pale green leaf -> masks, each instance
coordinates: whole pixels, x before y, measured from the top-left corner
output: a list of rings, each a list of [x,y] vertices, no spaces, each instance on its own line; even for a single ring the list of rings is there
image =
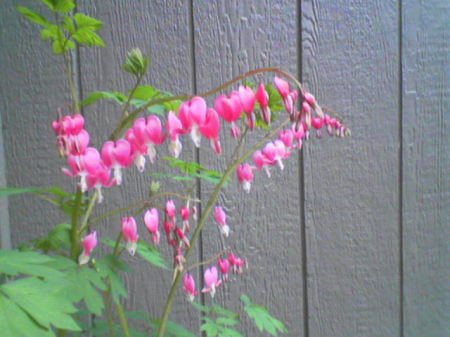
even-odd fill
[[[29,20],[33,22],[43,26],[46,27],[52,26],[52,24],[40,14],[28,8],[20,6],[21,7],[17,7],[17,10],[22,14]]]

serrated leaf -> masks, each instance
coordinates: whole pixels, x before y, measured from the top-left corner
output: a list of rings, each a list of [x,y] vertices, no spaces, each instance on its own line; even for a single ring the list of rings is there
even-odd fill
[[[158,267],[165,269],[169,269],[165,263],[163,258],[161,257],[160,253],[156,248],[144,241],[139,240],[138,243],[137,254],[150,263]]]
[[[186,176],[182,176],[174,175],[166,173],[151,173],[150,176],[158,178],[168,178],[172,179],[176,181],[192,181],[195,180],[191,177]]]
[[[202,179],[211,183],[216,184],[223,178],[223,175],[217,171],[207,169],[203,166],[196,162],[190,162],[170,157],[163,157],[163,159],[168,161],[170,166],[178,168],[181,171],[189,176]]]
[[[154,87],[150,85],[140,85],[134,90],[132,98],[135,99],[141,100],[143,101],[147,101],[159,95],[160,94],[159,90]]]
[[[17,10],[22,14],[29,20],[42,26],[47,27],[52,25],[51,23],[40,14],[28,8],[20,6],[21,7],[17,7]]]
[[[239,315],[238,314],[229,310],[224,308],[217,304],[213,304],[212,307],[212,311],[216,314],[225,316],[231,318],[235,318]]]
[[[74,0],[42,0],[49,8],[55,11],[60,12],[69,12],[76,7],[75,4]]]
[[[244,310],[249,317],[253,319],[256,326],[261,332],[266,331],[273,336],[278,336],[278,332],[282,333],[286,333],[288,332],[286,328],[282,322],[270,315],[267,309],[260,305],[252,303],[249,297],[245,294],[241,295],[241,299],[244,304]]]
[[[197,302],[191,302],[191,303],[197,310],[205,312],[207,314],[209,314],[211,310],[208,306],[203,305]]]
[[[188,330],[182,326],[172,321],[168,321],[166,326],[165,337],[196,337],[197,335]],[[152,319],[151,322],[152,325],[154,330],[151,336],[153,337],[157,335],[157,331],[160,324],[160,321],[156,319]]]
[[[112,255],[106,255],[106,256],[97,261],[96,265],[99,273],[106,279],[109,284],[114,302],[118,304],[121,298],[122,297],[126,298],[128,295],[127,291],[120,277],[115,270],[116,268],[128,271],[132,269],[118,258]]]
[[[53,326],[62,329],[76,331],[80,331],[79,327],[70,315],[76,312],[77,310],[69,299],[60,297],[59,291],[61,286],[57,287],[52,286],[48,283],[36,278],[31,277],[22,279],[0,286],[0,291],[23,310],[27,312],[38,324],[49,330]]]
[[[41,254],[37,252],[29,251],[5,250],[0,250],[0,273],[15,276],[21,274],[37,276],[47,278],[63,277],[62,273],[46,265],[53,260],[51,257]]]
[[[89,94],[89,96],[80,103],[82,106],[86,106],[94,103],[99,100],[103,98],[107,99],[111,99],[115,101],[120,104],[124,104],[127,100],[127,96],[124,94],[119,92],[113,91],[109,92],[105,91],[96,91],[98,92],[93,92]]]
[[[94,31],[97,31],[103,28],[103,22],[97,19],[81,13],[76,13],[74,16],[74,21],[76,22],[78,30],[79,29],[84,28],[88,28]]]
[[[54,227],[46,237],[38,240],[35,247],[44,251],[57,251],[63,249],[69,250],[71,245],[71,239],[70,235],[71,225],[64,223],[58,225]]]

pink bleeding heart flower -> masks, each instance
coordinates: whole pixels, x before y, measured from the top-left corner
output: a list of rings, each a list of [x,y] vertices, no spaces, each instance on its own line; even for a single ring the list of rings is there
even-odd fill
[[[163,143],[165,139],[165,135],[162,127],[161,120],[155,115],[151,115],[146,118],[140,118],[136,119],[133,125],[134,134],[139,142],[142,144],[145,144],[149,158],[151,163],[154,163],[156,156],[156,151],[155,146]]]
[[[238,90],[241,101],[241,102],[243,109],[247,116],[247,120],[248,124],[250,130],[253,130],[255,126],[256,120],[254,112],[254,108],[256,100],[255,94],[253,91],[253,89],[247,86],[243,86],[241,85]]]
[[[229,233],[230,229],[226,222],[226,214],[222,207],[220,206],[216,206],[215,209],[215,219],[217,222],[218,223],[221,234],[225,235],[227,238],[229,235]]]
[[[180,107],[179,114],[179,118],[183,126],[185,132],[190,132],[191,138],[194,143],[196,147],[200,147],[201,138],[199,128],[205,124],[206,118],[206,102],[201,96],[196,96],[191,99],[183,103]]]
[[[78,113],[74,115],[69,115],[65,116],[59,120],[53,122],[52,127],[56,135],[66,134],[67,135],[77,135],[84,128],[85,122],[84,117]]]
[[[166,215],[172,220],[175,218],[176,214],[176,207],[173,200],[168,200],[166,203],[165,212],[166,210]]]
[[[255,164],[257,169],[259,170],[264,169],[268,178],[270,178],[271,174],[268,165],[272,165],[272,161],[268,159],[261,150],[258,150],[253,153],[252,158],[252,159]]]
[[[131,128],[126,131],[125,135],[125,139],[130,143],[131,149],[131,157],[135,164],[139,172],[143,172],[145,168],[145,163],[146,161],[144,155],[147,154],[147,148],[145,144],[141,142],[140,141],[136,136],[133,128]]]
[[[182,145],[179,139],[179,135],[183,133],[183,128],[182,124],[180,120],[173,111],[169,111],[167,123],[166,125],[171,141],[169,145],[169,150],[174,158],[178,158],[180,154],[182,149]]]
[[[90,173],[87,177],[87,184],[89,189],[96,189],[98,194],[98,203],[101,203],[103,200],[102,187],[110,187],[117,183],[115,178],[110,180],[110,170],[101,162],[97,169],[94,173]]]
[[[69,155],[67,161],[71,171],[67,169],[62,169],[63,173],[70,177],[80,176],[80,188],[83,193],[87,191],[88,187],[86,177],[90,174],[95,174],[101,162],[101,158],[99,152],[94,147],[90,147],[86,149],[85,154],[77,155]]]
[[[274,83],[278,91],[282,98],[284,98],[288,96],[290,92],[290,89],[289,84],[287,81],[276,76],[274,78]]]
[[[228,280],[228,274],[230,266],[230,264],[228,260],[226,259],[219,259],[218,261],[218,265],[220,269],[221,273],[223,277],[223,280]]]
[[[132,162],[132,152],[131,145],[129,141],[125,139],[120,139],[116,141],[109,141],[105,142],[102,148],[101,154],[103,162],[108,168],[113,168],[114,173],[114,177],[116,181],[117,185],[121,185],[122,181],[122,173],[121,169],[130,166]]]
[[[248,193],[250,192],[251,184],[254,178],[253,171],[253,167],[246,163],[238,166],[237,171],[237,175],[239,182],[243,184],[243,189]]]
[[[137,243],[139,236],[137,230],[137,225],[135,219],[132,217],[126,217],[122,219],[122,233],[126,243],[126,248],[130,255],[134,256],[135,253],[137,248]]]
[[[175,228],[175,223],[171,220],[167,221],[164,221],[163,227],[166,235],[167,243],[175,247],[176,245],[176,240],[173,239],[173,231]]]
[[[264,84],[262,82],[259,86],[255,96],[256,96],[256,99],[260,105],[262,114],[262,117],[264,121],[267,125],[270,125],[271,119],[271,113],[269,105],[269,95],[265,88]]]
[[[319,117],[324,118],[324,114],[322,109],[318,103],[317,102],[314,96],[310,93],[306,92],[304,95],[304,100],[312,107],[314,111]]]
[[[271,165],[274,165],[276,162],[282,171],[284,168],[283,164],[282,159],[286,158],[288,154],[285,146],[283,142],[279,140],[275,140],[277,141],[267,143],[262,152],[265,156],[265,157],[269,159]]]
[[[185,206],[180,208],[180,212],[183,222],[183,231],[189,232],[190,230],[189,220],[190,214],[190,210],[188,206]]]
[[[86,236],[82,241],[83,250],[81,254],[78,259],[79,264],[82,265],[88,263],[90,256],[92,252],[95,248],[97,244],[97,235],[96,231],[93,231],[93,232]]]
[[[74,135],[68,134],[61,137],[58,141],[61,145],[62,151],[65,156],[71,154],[75,155],[79,155],[83,154],[86,150],[89,144],[90,138],[89,133],[83,129],[78,134]]]
[[[211,146],[217,154],[221,154],[221,145],[219,140],[220,124],[220,120],[217,112],[213,109],[208,109],[206,112],[205,124],[201,125],[199,129],[202,135],[209,139],[210,138]]]
[[[236,256],[232,253],[229,253],[228,255],[228,259],[234,273],[240,274],[243,273],[243,267],[247,265],[246,261]]]
[[[324,124],[324,119],[323,119],[318,116],[314,116],[311,121],[311,125],[315,130],[316,128],[316,133],[318,137],[322,137],[321,132],[320,130]]]
[[[152,236],[152,239],[155,244],[159,244],[160,240],[159,223],[159,214],[157,209],[155,208],[150,209],[152,210],[147,210],[145,214],[144,215],[144,222],[149,232]]]
[[[292,125],[291,131],[293,132],[294,136],[294,137],[297,141],[297,145],[298,149],[301,149],[302,147],[303,138],[307,137],[306,136],[305,131],[305,125],[302,123],[300,123],[298,129],[297,129],[295,124]]]
[[[183,280],[184,290],[188,295],[188,297],[189,301],[193,302],[195,297],[198,293],[196,289],[195,281],[192,275],[188,273],[186,273]]]
[[[188,247],[190,247],[190,243],[188,238],[186,236],[184,232],[181,228],[176,227],[174,230],[175,233],[180,240]]]
[[[278,139],[282,141],[288,150],[293,148],[293,146],[295,136],[293,131],[289,129],[285,129],[287,130],[281,130],[279,133],[279,137]]]
[[[211,297],[214,297],[216,290],[216,288],[222,284],[222,281],[218,279],[218,272],[216,266],[212,266],[212,267],[205,270],[204,275],[204,280],[205,286],[202,290],[203,293],[210,293]]]
[[[240,137],[240,131],[239,127],[235,123],[240,117],[243,111],[243,108],[240,97],[239,92],[234,91],[229,95],[220,95],[216,98],[214,106],[219,116],[227,122],[231,123],[231,133],[234,138]]]

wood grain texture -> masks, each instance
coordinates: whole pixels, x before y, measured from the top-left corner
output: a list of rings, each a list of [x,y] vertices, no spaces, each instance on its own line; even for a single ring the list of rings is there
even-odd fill
[[[273,178],[268,179],[263,172],[255,173],[255,179],[250,195],[246,194],[234,179],[221,195],[218,202],[227,212],[232,234],[225,242],[249,261],[249,270],[242,275],[235,276],[221,288],[216,297],[223,306],[240,311],[239,294],[246,293],[256,302],[265,306],[289,327],[289,336],[303,336],[302,285],[299,186],[298,157],[294,155],[286,164],[285,171],[281,173],[276,167],[272,169]],[[212,88],[240,74],[258,67],[270,66],[279,67],[296,74],[297,70],[297,18],[295,1],[259,2],[226,1],[217,2],[205,1],[194,1],[195,54],[197,74],[197,86],[199,93]],[[225,163],[237,143],[229,137],[230,125],[222,125],[222,135],[223,155],[217,158],[205,141],[200,152],[200,164],[210,168],[224,170]],[[208,259],[221,249],[217,226],[213,218],[207,224],[203,237],[204,260]],[[244,322],[243,331],[248,337],[261,335],[250,322]],[[211,191],[211,185],[201,182],[201,197],[205,201]],[[250,134],[246,148],[255,143],[262,133],[258,135]],[[257,82],[263,79],[271,81],[273,74],[251,79]],[[208,101],[213,107],[213,97]],[[205,302],[210,302],[209,295]]]
[[[399,66],[398,38],[399,18],[398,1],[302,1],[303,79],[308,90],[315,94],[321,104],[337,110],[352,130],[352,137],[341,140],[326,138],[321,141],[307,143],[305,155],[305,202],[308,272],[309,324],[310,336],[330,337],[365,336],[396,336],[400,335],[399,270]]]
[[[450,86],[450,3],[446,1],[402,1],[403,98],[402,102],[403,116],[403,223],[404,269],[404,337],[416,337],[423,336],[438,337],[450,335],[450,252],[449,248],[450,230]]]
[[[0,56],[0,85],[2,96],[0,107],[2,115],[4,144],[5,150],[7,182],[10,187],[49,187],[56,184],[66,187],[70,185],[69,179],[62,174],[60,168],[65,165],[64,160],[59,157],[51,124],[56,117],[56,108],[66,105],[69,99],[66,80],[64,74],[62,56],[52,55],[50,42],[40,40],[38,25],[29,22],[16,10],[16,6],[26,6],[40,12],[49,17],[44,5],[40,5],[37,1],[2,2],[0,14],[1,29],[0,34],[1,51]],[[46,202],[30,195],[21,195],[8,198],[12,241],[13,245],[42,235],[55,225],[64,221],[64,214]]]
[[[107,48],[97,49],[82,49],[80,54],[83,96],[95,90],[117,90],[126,93],[134,84],[133,76],[120,69],[127,53],[130,49],[137,47],[145,54],[150,56],[151,64],[143,84],[149,84],[179,94],[192,92],[192,70],[190,56],[190,34],[188,20],[188,1],[146,1],[132,2],[99,0],[90,2],[80,2],[80,10],[105,22],[105,26],[102,34],[107,44]],[[143,260],[137,258],[127,258],[135,272],[126,275],[126,283],[130,295],[125,306],[131,310],[147,310],[155,319],[160,317],[170,285],[172,275],[171,271],[163,271],[147,264]],[[169,155],[166,144],[157,148],[158,156],[157,163],[153,165],[147,162],[146,171],[140,175],[134,167],[125,170],[123,186],[106,192],[104,206],[98,212],[124,207],[146,198],[152,178],[148,174],[157,172],[162,173],[166,172],[166,164],[160,157]],[[88,119],[88,129],[98,148],[105,141],[120,117],[121,109],[113,103],[103,102],[87,108],[85,112]],[[198,331],[199,313],[187,303],[184,293],[180,291],[170,318],[193,331]],[[120,229],[121,218],[133,214],[121,214],[108,219],[99,227],[101,236],[115,237]],[[136,216],[138,223],[140,236],[145,240],[151,240],[143,224],[143,213]],[[192,147],[186,144],[180,159],[190,161],[195,159]],[[172,262],[172,253],[167,248],[162,236],[161,249],[170,267]],[[178,192],[183,193],[179,184],[169,183],[161,184],[165,191]],[[159,204],[164,204],[166,200],[159,200]],[[176,206],[183,206],[179,201]]]
[[[0,249],[11,249],[11,240],[10,227],[8,205],[8,198],[0,198]],[[0,188],[7,187],[6,172],[6,161],[4,148],[3,133],[2,119],[0,113]]]

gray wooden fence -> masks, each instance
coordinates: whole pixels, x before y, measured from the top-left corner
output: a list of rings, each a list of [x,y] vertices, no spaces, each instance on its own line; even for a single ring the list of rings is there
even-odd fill
[[[255,67],[275,66],[297,74],[322,103],[339,111],[352,130],[352,137],[341,140],[326,138],[308,142],[302,153],[290,160],[285,171],[269,180],[259,175],[249,198],[233,183],[222,195],[220,200],[229,213],[233,231],[230,241],[251,262],[249,271],[220,290],[216,300],[235,309],[239,293],[247,293],[288,324],[290,336],[370,336],[441,337],[450,336],[450,105],[450,4],[447,0],[301,1],[224,1],[156,1],[93,0],[78,1],[80,10],[105,21],[103,35],[109,47],[101,49],[81,49],[75,55],[79,94],[84,98],[90,91],[115,89],[124,91],[131,86],[131,78],[119,68],[128,49],[137,46],[151,55],[153,61],[147,82],[177,93],[202,92]],[[4,158],[0,159],[0,183],[4,185],[5,165],[7,186],[46,186],[56,184],[68,186],[68,179],[59,172],[63,162],[56,154],[51,124],[57,107],[68,101],[61,63],[38,38],[36,28],[18,16],[15,5],[37,6],[36,0],[5,1],[0,4],[0,85],[2,96],[0,107],[3,126]],[[29,196],[17,196],[0,205],[2,245],[8,243],[8,220],[13,245],[44,233],[54,224],[64,221],[64,216],[43,202]],[[148,310],[157,317],[160,313],[171,276],[131,260],[136,270],[126,281],[130,289],[129,307]],[[145,196],[150,176],[126,173],[125,188],[107,192],[103,210],[126,205]],[[88,128],[98,146],[104,140],[118,113],[114,105],[103,104],[87,108]],[[179,296],[172,317],[195,331],[200,323],[200,316]],[[221,163],[206,146],[197,153],[186,141],[182,159],[198,160],[207,167],[217,168]],[[198,252],[198,259],[208,259],[218,249],[217,232],[211,225],[204,233]],[[100,235],[112,235],[120,229],[120,216],[109,220],[100,230]],[[201,182],[197,194],[204,197],[211,187]],[[247,336],[259,336],[249,324],[246,329]],[[231,141],[223,144],[225,152],[233,146]]]

